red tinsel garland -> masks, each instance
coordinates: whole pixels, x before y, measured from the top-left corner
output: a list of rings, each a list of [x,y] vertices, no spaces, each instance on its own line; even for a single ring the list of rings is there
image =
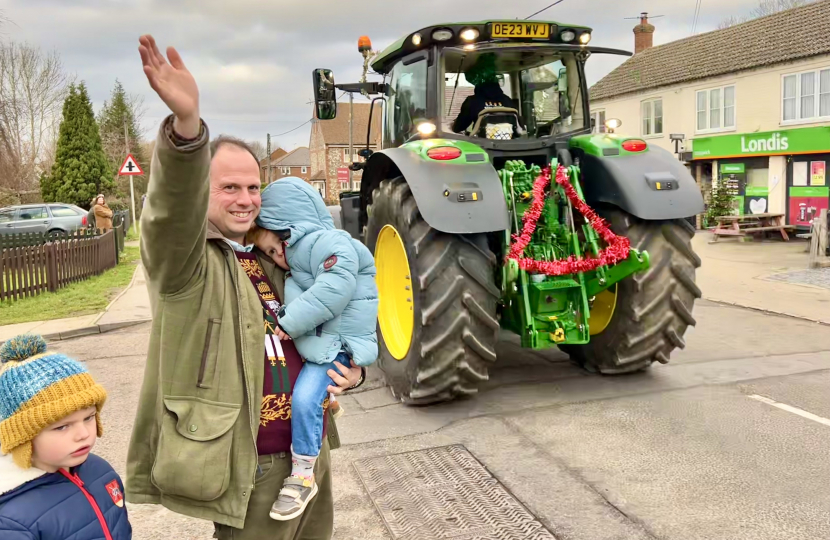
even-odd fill
[[[523,257],[523,253],[529,242],[544,208],[545,196],[544,191],[551,180],[551,169],[547,166],[535,181],[533,188],[533,201],[523,217],[523,227],[521,235],[512,234],[513,242],[506,258],[517,261],[521,269],[529,272],[548,275],[564,275],[590,271],[604,265],[611,265],[627,258],[630,250],[630,242],[628,238],[619,236],[612,232],[607,222],[603,219],[580,198],[569,181],[567,172],[563,166],[558,165],[555,180],[564,190],[573,207],[582,215],[608,246],[599,252],[597,257],[576,258],[572,255],[563,260],[553,261],[541,261]]]

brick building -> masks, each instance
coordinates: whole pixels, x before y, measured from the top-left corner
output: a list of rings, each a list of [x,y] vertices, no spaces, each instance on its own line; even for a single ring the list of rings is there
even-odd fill
[[[365,161],[356,154],[361,148],[365,148],[369,121],[370,105],[366,103],[354,103],[353,122],[353,137],[354,155],[350,157],[348,152],[349,134],[349,103],[338,103],[337,115],[335,119],[322,121],[313,119],[309,148],[311,169],[311,183],[320,191],[327,203],[334,204],[338,203],[340,191],[360,190],[361,171],[353,172],[353,181],[350,187],[347,182],[342,184],[338,181],[337,172],[338,167],[344,167],[355,161]],[[381,136],[382,114],[380,105],[376,103],[372,117],[372,128],[370,138],[370,149],[377,151],[381,144]]]
[[[276,162],[286,156],[288,152],[282,148],[278,148],[271,153],[270,161],[272,168],[272,174],[273,174],[275,163]],[[260,174],[262,183],[268,183],[267,174],[267,170],[269,161],[268,157],[260,161],[260,168],[261,172]]]
[[[269,183],[285,177],[299,177],[309,182],[311,177],[310,168],[310,157],[309,148],[305,147],[300,147],[271,162],[271,174]],[[268,166],[266,161],[261,167],[264,179],[265,173]]]

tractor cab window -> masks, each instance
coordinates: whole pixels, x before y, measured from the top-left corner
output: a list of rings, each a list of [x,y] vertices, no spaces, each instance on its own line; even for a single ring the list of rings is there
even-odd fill
[[[383,134],[385,147],[394,147],[399,146],[405,142],[415,133],[418,120],[425,120],[427,108],[427,62],[425,57],[408,64],[400,62],[392,70],[387,88],[387,95]]]
[[[517,47],[491,46],[470,51],[459,49],[444,49],[443,58],[444,96],[442,126],[444,131],[497,140],[544,137],[581,130],[587,125],[584,117],[581,92],[582,82],[574,54],[541,47]]]

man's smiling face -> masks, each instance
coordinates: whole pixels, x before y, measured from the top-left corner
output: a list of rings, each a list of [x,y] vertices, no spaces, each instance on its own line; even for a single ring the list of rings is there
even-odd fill
[[[212,158],[210,170],[210,189],[208,219],[227,239],[242,243],[246,234],[257,216],[261,205],[259,165],[248,151],[230,144],[222,144]],[[181,201],[186,205],[188,201]]]

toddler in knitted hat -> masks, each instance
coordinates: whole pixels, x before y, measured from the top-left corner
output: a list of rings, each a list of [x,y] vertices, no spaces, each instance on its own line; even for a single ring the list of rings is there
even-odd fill
[[[119,476],[106,461],[90,453],[102,431],[100,412],[107,396],[102,386],[97,384],[83,365],[63,354],[46,352],[46,343],[41,336],[21,335],[6,341],[0,348],[0,538],[68,538],[91,527],[101,528],[104,538],[115,540],[131,538],[131,529],[124,506],[123,485]]]

